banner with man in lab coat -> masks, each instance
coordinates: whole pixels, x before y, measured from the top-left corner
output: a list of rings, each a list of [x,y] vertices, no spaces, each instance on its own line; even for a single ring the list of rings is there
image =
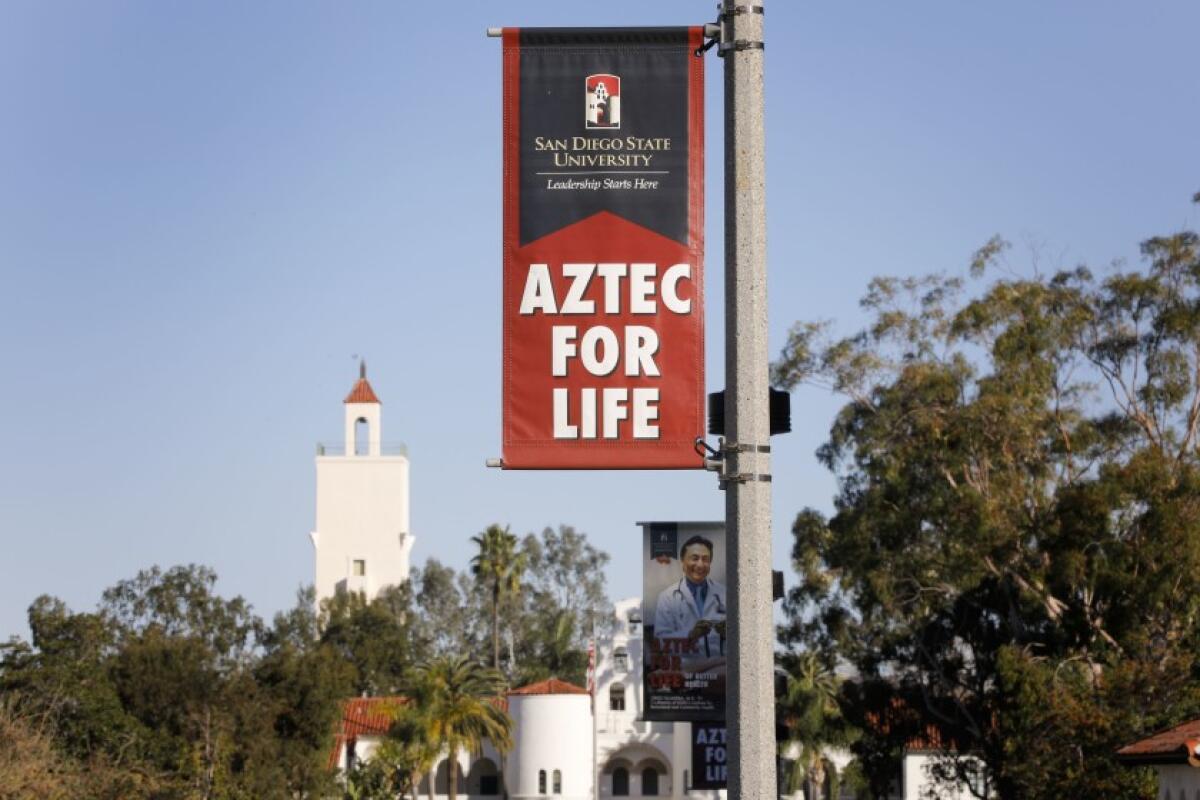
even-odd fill
[[[723,522],[643,522],[643,531],[643,719],[657,721],[724,720],[728,641],[726,631],[727,593],[725,581],[726,546]]]

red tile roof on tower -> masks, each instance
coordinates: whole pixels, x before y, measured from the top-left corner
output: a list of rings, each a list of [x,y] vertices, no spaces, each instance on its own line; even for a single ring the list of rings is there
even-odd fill
[[[1128,745],[1118,750],[1117,755],[1121,762],[1129,764],[1164,763],[1189,763],[1193,766],[1200,766],[1200,719],[1193,719],[1174,727]]]
[[[381,402],[376,395],[371,386],[365,377],[358,380],[343,402],[348,403],[371,403],[380,404]]]
[[[546,680],[508,691],[508,695],[585,695],[589,694],[585,688],[554,678]]]
[[[374,392],[366,377],[366,368],[365,359],[360,362],[360,376],[350,393],[344,400],[345,403],[371,403],[380,404],[381,402]]]

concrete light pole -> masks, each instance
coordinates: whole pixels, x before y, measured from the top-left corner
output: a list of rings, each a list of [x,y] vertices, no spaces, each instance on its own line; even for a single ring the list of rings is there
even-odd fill
[[[725,157],[726,443],[726,514],[731,572],[728,618],[731,646],[727,688],[727,722],[730,738],[729,797],[733,800],[772,800],[777,796],[773,663],[774,643],[771,540],[770,442],[766,265],[766,228],[763,63],[763,1],[740,6],[729,0],[722,7],[723,31],[719,48],[725,60]]]

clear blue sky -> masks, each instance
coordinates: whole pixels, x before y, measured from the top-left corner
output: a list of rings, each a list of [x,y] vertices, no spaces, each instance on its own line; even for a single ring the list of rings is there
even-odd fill
[[[292,603],[296,589],[311,580],[315,441],[340,438],[342,401],[356,374],[352,354],[364,354],[384,408],[384,436],[410,445],[415,556],[465,566],[470,536],[495,520],[523,533],[565,521],[614,555],[608,583],[613,597],[638,591],[638,518],[720,518],[724,506],[713,475],[698,473],[502,473],[482,466],[500,451],[500,48],[485,26],[688,24],[714,17],[710,0],[568,3],[61,2],[6,0],[0,9],[0,636],[25,633],[24,609],[41,592],[90,610],[104,588],[150,564],[204,563],[217,569],[223,593],[245,595],[264,616]],[[857,301],[870,276],[962,269],[972,251],[996,232],[1014,241],[1014,267],[1036,250],[1043,268],[1136,259],[1140,239],[1200,222],[1189,198],[1200,186],[1200,114],[1195,53],[1200,7],[1196,2],[769,2],[766,20],[769,228],[772,349],[795,319],[833,319],[844,332],[861,320]],[[794,434],[774,440],[775,559],[786,565],[792,518],[804,505],[829,509],[835,483],[814,459],[839,399],[806,388],[794,396]],[[722,386],[721,62],[709,52],[708,263],[709,389]]]

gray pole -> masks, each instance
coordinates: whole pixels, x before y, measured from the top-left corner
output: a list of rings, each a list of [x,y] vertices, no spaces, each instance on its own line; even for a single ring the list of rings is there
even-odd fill
[[[774,800],[777,796],[773,664],[774,635],[772,585],[766,260],[766,231],[762,0],[749,0],[756,5],[741,5],[727,0],[723,9],[726,15],[721,47],[725,60],[725,163],[726,435],[731,452],[726,454],[726,512],[731,578],[728,620],[731,648],[727,690],[730,746],[729,800]]]

